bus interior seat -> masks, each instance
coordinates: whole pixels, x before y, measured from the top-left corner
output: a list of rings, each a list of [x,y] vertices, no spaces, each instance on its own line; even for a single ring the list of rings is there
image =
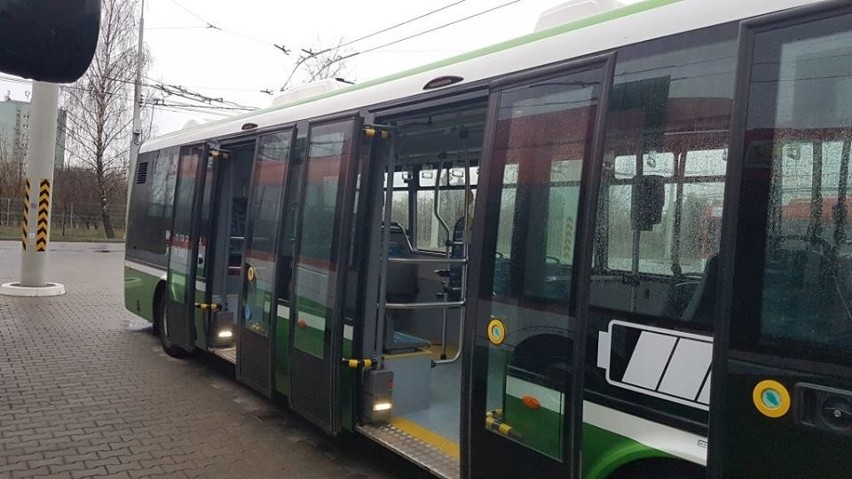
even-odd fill
[[[445,288],[446,298],[449,301],[457,301],[461,299],[462,265],[454,263],[449,265],[447,273],[447,283]],[[460,244],[464,239],[464,231],[465,217],[460,217],[456,222],[453,229],[452,238],[452,244],[450,250],[450,257],[456,259],[461,259],[464,255],[464,246]]]
[[[416,264],[387,262],[386,299],[388,303],[412,303],[416,301],[419,291],[418,282],[418,269]],[[395,330],[394,317],[405,311],[391,310],[386,310],[385,317],[385,327],[383,343],[384,349],[388,353],[414,350],[431,346],[430,341]],[[396,257],[409,258],[413,256],[412,246],[402,226],[395,222],[391,224],[388,252],[389,257]]]
[[[512,376],[556,390],[563,390],[573,374],[572,359],[573,342],[568,338],[560,335],[550,334],[539,334],[521,342],[515,349],[507,367],[508,373]]]
[[[704,325],[713,325],[714,319],[714,309],[716,302],[716,293],[718,277],[719,263],[718,255],[713,255],[706,262],[701,279],[696,287],[695,291],[684,312],[682,319],[687,322],[692,322]]]
[[[684,317],[684,313],[697,290],[700,278],[682,278],[675,281],[671,284],[665,304],[661,313],[662,317],[676,319]]]

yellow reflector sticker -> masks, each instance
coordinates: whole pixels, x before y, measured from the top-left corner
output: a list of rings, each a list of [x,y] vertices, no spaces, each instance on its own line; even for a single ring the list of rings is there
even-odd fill
[[[782,384],[777,381],[771,380],[763,380],[758,383],[753,390],[753,394],[752,398],[755,405],[759,412],[764,415],[771,418],[778,418],[783,416],[789,411],[791,403],[791,398],[789,392]]]
[[[502,321],[496,317],[492,316],[492,318],[488,325],[488,329],[487,331],[488,337],[491,343],[495,345],[500,345],[504,342],[505,338],[505,327]]]

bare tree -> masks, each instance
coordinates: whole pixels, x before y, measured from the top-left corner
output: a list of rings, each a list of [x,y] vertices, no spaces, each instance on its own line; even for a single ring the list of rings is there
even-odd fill
[[[6,139],[0,139],[0,198],[20,198],[21,192],[21,186],[23,178],[28,145],[25,137],[19,135],[4,135]],[[5,222],[7,225],[11,223],[7,215]]]
[[[343,48],[344,40],[340,37],[333,46],[322,46],[321,41],[317,40],[312,48],[302,50],[302,54],[297,61],[281,89],[283,91],[290,87],[293,81],[298,80],[301,84],[330,78],[339,79],[346,78],[351,72],[346,60],[351,55]],[[301,70],[301,75],[295,74]]]
[[[126,185],[125,176],[131,131],[131,120],[133,96],[132,91],[139,56],[137,50],[138,0],[102,0],[102,10],[101,31],[97,50],[89,70],[74,84],[63,90],[63,102],[68,113],[67,124],[67,141],[71,162],[82,165],[94,173],[100,208],[101,221],[107,238],[115,238],[115,233],[110,213],[110,198],[116,197],[115,188]]]

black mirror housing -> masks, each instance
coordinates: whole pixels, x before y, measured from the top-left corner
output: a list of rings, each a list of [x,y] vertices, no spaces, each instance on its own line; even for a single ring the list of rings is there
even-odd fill
[[[89,67],[97,46],[100,24],[101,0],[0,0],[0,71],[26,78],[53,83],[68,83],[76,81]]]

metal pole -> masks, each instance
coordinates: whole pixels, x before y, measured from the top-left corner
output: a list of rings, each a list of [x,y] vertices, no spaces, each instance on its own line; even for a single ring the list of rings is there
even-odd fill
[[[132,138],[129,152],[128,173],[128,185],[127,204],[128,210],[131,195],[129,190],[136,167],[139,150],[142,143],[141,114],[141,104],[142,98],[141,87],[142,83],[143,53],[144,45],[143,41],[144,23],[144,0],[142,0],[141,4],[138,37],[136,76],[134,87],[133,120],[132,121]]]
[[[51,201],[57,125],[58,93],[59,89],[57,84],[33,81],[31,110],[30,135],[26,166],[24,215],[22,223],[22,253],[20,283],[4,284],[0,290],[3,294],[23,296],[44,296],[64,294],[64,285],[46,282]]]

